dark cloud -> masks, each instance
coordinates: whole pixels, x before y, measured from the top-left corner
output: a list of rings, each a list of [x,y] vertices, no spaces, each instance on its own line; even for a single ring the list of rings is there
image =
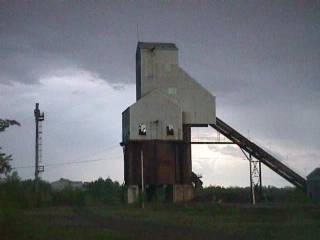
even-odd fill
[[[94,72],[104,79],[111,82],[134,83],[134,53],[136,41],[136,24],[139,24],[143,40],[174,41],[180,46],[183,65],[204,84],[220,95],[257,86],[261,88],[286,85],[290,79],[291,84],[299,87],[299,82],[319,90],[319,35],[319,4],[310,2],[304,4],[287,1],[283,3],[276,3],[272,1],[252,3],[216,2],[189,2],[183,4],[175,1],[158,3],[108,1],[104,2],[52,1],[8,1],[1,4],[1,65],[2,72],[1,81],[19,81],[27,83],[34,83],[45,73],[70,65]],[[67,60],[68,64],[62,63]]]
[[[93,4],[82,4],[67,2],[39,2],[35,1],[21,2],[15,4],[10,2],[2,4],[1,13],[1,29],[0,36],[2,40],[0,46],[2,58],[0,64],[2,70],[1,79],[2,82],[15,81],[26,83],[35,83],[44,75],[50,73],[66,68],[75,67],[93,72],[108,81],[115,82],[115,81],[128,82],[127,69],[123,72],[121,64],[128,64],[128,60],[123,53],[125,46],[117,45],[121,42],[115,34],[108,29],[113,23],[109,21],[108,14],[110,6],[106,3],[102,8]],[[125,37],[125,32],[117,31]],[[134,40],[131,44],[135,45]]]

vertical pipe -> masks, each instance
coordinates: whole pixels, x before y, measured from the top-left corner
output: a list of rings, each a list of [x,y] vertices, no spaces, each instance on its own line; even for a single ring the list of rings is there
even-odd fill
[[[262,176],[261,165],[261,161],[259,161],[259,181],[260,187],[259,185],[260,190],[259,188],[260,194],[259,192],[261,198],[262,196]]]
[[[249,171],[250,185],[250,197],[252,203],[253,201],[253,197],[252,184],[253,186],[252,181],[252,171],[251,160],[249,157],[248,161],[249,159]]]
[[[143,150],[141,150],[141,190],[142,204],[142,208],[144,208],[144,167],[143,154]]]

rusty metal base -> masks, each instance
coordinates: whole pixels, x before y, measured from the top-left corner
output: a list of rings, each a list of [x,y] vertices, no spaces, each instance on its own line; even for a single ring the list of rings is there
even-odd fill
[[[132,141],[127,143],[123,146],[124,150],[124,176],[126,185],[141,185],[142,180],[141,178],[142,174],[141,170],[142,166],[141,156],[143,155],[143,165],[144,185],[163,185],[186,184],[191,184],[192,177],[191,158],[191,148],[190,144],[185,144],[184,142],[156,141]]]

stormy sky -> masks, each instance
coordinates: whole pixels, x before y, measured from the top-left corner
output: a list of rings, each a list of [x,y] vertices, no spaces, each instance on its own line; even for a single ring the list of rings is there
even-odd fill
[[[0,118],[11,118],[21,122],[21,127],[11,127],[1,134],[0,145],[3,151],[13,154],[12,164],[22,178],[32,178],[34,174],[34,105],[37,101],[45,114],[43,129],[43,162],[45,169],[42,178],[51,182],[61,177],[86,181],[108,176],[123,183],[123,154],[119,144],[121,140],[121,112],[135,101],[135,53],[137,41],[174,42],[179,47],[179,64],[193,77],[217,97],[217,115],[236,129],[274,154],[304,177],[320,164],[320,1],[75,1],[11,1],[0,0]],[[204,185],[245,186],[249,184],[248,164],[240,150],[233,146],[201,146],[193,146],[193,171],[203,175]],[[290,184],[263,166],[263,185],[285,186]],[[209,129],[193,129],[193,137],[205,139],[216,137],[216,133]]]

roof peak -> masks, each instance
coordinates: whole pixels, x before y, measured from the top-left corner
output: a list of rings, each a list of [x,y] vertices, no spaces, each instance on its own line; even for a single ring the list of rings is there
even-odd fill
[[[320,176],[320,168],[315,168],[307,177],[308,179],[312,178],[316,176]]]
[[[137,49],[150,49],[148,50],[155,49],[159,49],[174,50],[178,50],[177,45],[176,47],[175,43],[161,42],[138,42],[137,47]]]

